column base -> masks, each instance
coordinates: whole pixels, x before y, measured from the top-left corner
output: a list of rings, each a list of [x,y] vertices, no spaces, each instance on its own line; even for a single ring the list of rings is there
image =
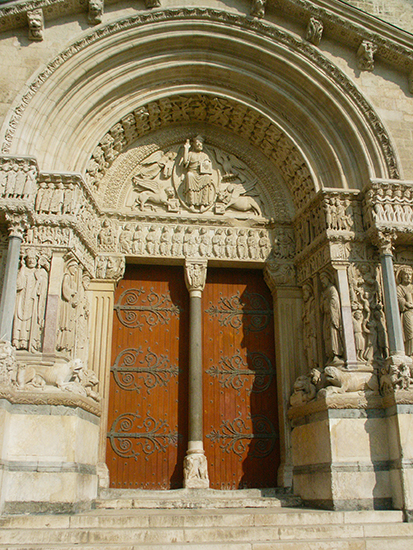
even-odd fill
[[[197,489],[202,489],[209,488],[209,482],[207,460],[203,451],[199,450],[188,450],[184,460],[184,488]]]

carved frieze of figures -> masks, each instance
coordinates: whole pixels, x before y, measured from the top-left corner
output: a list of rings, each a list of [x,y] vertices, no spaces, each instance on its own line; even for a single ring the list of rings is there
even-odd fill
[[[73,183],[64,184],[61,180],[54,183],[42,180],[40,181],[35,200],[35,211],[40,214],[52,214],[56,215],[65,214],[73,215],[78,213],[81,203],[77,200],[78,196],[78,192]]]
[[[372,182],[366,191],[365,196],[365,212],[366,218],[371,226],[380,228],[382,226],[391,227],[402,230],[404,232],[412,232],[413,225],[413,212],[412,203],[413,191],[411,185],[398,183]]]
[[[100,248],[104,250],[110,250],[114,249],[116,245],[117,237],[116,232],[110,220],[106,219],[102,221],[102,227],[97,236],[97,241]]]
[[[100,24],[103,18],[104,4],[104,0],[89,0],[88,7],[88,22],[93,25]]]
[[[372,42],[368,40],[363,40],[360,45],[357,51],[357,60],[358,68],[363,71],[374,71],[374,55],[377,50],[377,45]]]
[[[307,26],[305,39],[315,45],[318,46],[321,40],[323,32],[323,22],[319,19],[315,17],[311,17]]]
[[[36,226],[28,228],[25,237],[25,242],[28,244],[50,245],[59,246],[61,245],[66,246],[70,244],[71,231],[68,227],[48,226]]]
[[[231,260],[260,261],[265,261],[271,256],[273,248],[272,239],[277,246],[274,256],[278,259],[292,259],[294,252],[294,243],[292,239],[292,230],[283,227],[274,229],[271,234],[267,229],[207,227],[172,225],[146,224],[126,222],[121,229],[118,239],[119,252],[127,255],[177,257],[214,258]]]
[[[380,364],[387,358],[388,352],[388,347],[382,294],[381,288],[375,266],[367,263],[361,263],[359,264],[351,264],[348,269],[348,275],[353,323],[357,357],[359,363]]]
[[[401,315],[404,339],[405,351],[406,355],[413,358],[413,271],[411,267],[403,267],[399,269],[397,276],[397,294],[400,313]]]
[[[50,264],[50,257],[44,252],[39,252],[31,248],[29,248],[23,257],[17,278],[17,291],[13,330],[12,343],[16,349],[27,350],[31,352],[41,351],[42,347],[42,342],[48,284]]]
[[[332,280],[332,276],[328,272],[323,272],[320,276],[321,289],[320,304],[322,319],[322,332],[327,366],[334,366],[343,364],[343,347],[342,332],[341,305],[338,291]]]
[[[0,195],[6,199],[15,198],[28,198],[34,194],[36,189],[37,170],[37,166],[34,160],[30,159],[25,159],[2,157],[0,160]]]
[[[241,211],[250,216],[260,216],[264,214],[264,209],[256,187],[257,181],[247,166],[233,155],[211,147],[204,147],[204,137],[198,136],[192,139],[192,143],[189,139],[182,145],[166,151],[158,150],[151,154],[137,166],[131,180],[134,195],[126,202],[133,210],[148,211],[162,211],[177,212],[182,209],[192,212],[201,213],[214,209],[215,214],[221,215],[231,213],[239,217]]]
[[[38,41],[42,41],[44,37],[44,21],[43,10],[40,8],[27,12],[27,18],[29,29],[28,36],[29,40]]]

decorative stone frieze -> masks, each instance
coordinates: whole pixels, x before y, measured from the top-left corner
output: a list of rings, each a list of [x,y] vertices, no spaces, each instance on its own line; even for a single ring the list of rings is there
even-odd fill
[[[43,9],[39,8],[32,11],[27,11],[27,18],[29,29],[28,36],[29,40],[36,41],[42,41],[44,38],[44,22]]]
[[[95,275],[96,279],[104,279],[117,281],[121,279],[123,276],[125,268],[125,260],[124,256],[115,256],[107,255],[109,256],[100,255],[96,257],[95,270]]]
[[[377,45],[372,42],[373,41],[367,40],[363,40],[360,45],[357,51],[357,60],[358,68],[363,71],[374,71],[374,55],[377,50]]]
[[[311,17],[308,23],[306,31],[305,39],[309,42],[317,46],[318,46],[321,40],[324,28],[323,21],[315,17]]]
[[[103,18],[104,6],[104,0],[89,0],[88,5],[88,22],[93,25],[102,23]]]

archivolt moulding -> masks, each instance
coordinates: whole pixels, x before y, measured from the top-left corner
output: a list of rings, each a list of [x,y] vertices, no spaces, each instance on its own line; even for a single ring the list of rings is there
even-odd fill
[[[85,34],[53,60],[39,73],[19,99],[3,127],[3,153],[28,154],[36,157],[42,170],[86,172],[86,167],[97,145],[114,126],[131,113],[163,100],[202,93],[236,105],[246,106],[254,116],[268,121],[292,143],[313,177],[315,191],[323,187],[361,188],[370,177],[399,178],[397,159],[388,133],[373,109],[351,80],[311,45],[295,38],[269,23],[213,9],[177,8],[132,16],[97,28]],[[276,139],[272,148],[278,148]]]

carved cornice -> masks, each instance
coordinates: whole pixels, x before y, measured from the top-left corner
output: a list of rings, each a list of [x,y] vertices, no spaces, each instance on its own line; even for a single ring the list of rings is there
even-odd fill
[[[312,45],[305,41],[297,39],[271,24],[260,19],[250,17],[208,8],[171,8],[171,9],[155,11],[149,13],[139,14],[102,26],[75,42],[51,61],[29,86],[27,92],[23,94],[19,105],[15,109],[9,120],[2,149],[2,153],[7,153],[10,149],[17,126],[27,105],[40,88],[43,82],[48,78],[68,59],[91,44],[114,34],[147,24],[163,23],[167,21],[194,19],[212,21],[229,26],[234,26],[258,33],[292,49],[309,62],[315,65],[332,79],[335,83],[353,102],[363,116],[365,124],[369,127],[380,145],[387,166],[389,177],[396,179],[400,177],[396,158],[389,135],[372,107],[362,95],[354,84],[337,66],[325,57]],[[406,64],[410,66],[413,62],[413,57]],[[406,50],[406,55],[411,55],[411,50]]]

